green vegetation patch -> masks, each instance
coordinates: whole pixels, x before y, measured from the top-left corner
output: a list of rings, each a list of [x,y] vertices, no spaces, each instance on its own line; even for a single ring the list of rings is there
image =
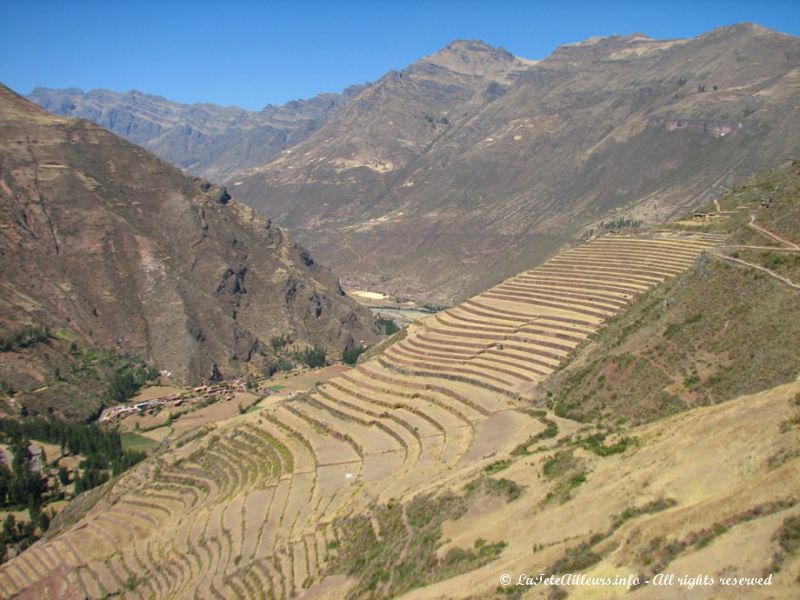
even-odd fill
[[[609,445],[605,445],[606,433],[596,433],[584,438],[580,438],[575,441],[576,444],[590,451],[599,456],[603,457],[625,452],[630,447],[636,444],[636,439],[631,437],[622,437],[616,443]]]
[[[368,349],[363,346],[359,346],[354,348],[345,350],[342,354],[342,360],[345,364],[352,365],[356,364],[360,355],[364,353]]]
[[[126,361],[116,367],[111,376],[108,387],[108,399],[113,402],[124,402],[131,398],[145,383],[158,377],[158,372],[151,367],[131,361]]]
[[[309,368],[318,368],[326,366],[326,349],[316,345],[314,347],[305,349],[301,351],[292,352],[292,358]]]
[[[159,445],[159,442],[150,438],[134,433],[121,433],[120,438],[123,451],[148,452]]]
[[[17,554],[23,551],[34,543],[39,537],[36,530],[37,526],[33,520],[26,522],[18,522],[14,515],[9,514],[4,521],[2,529],[0,532],[0,564],[4,563],[9,557],[8,550],[13,547]]]
[[[0,332],[0,352],[6,352],[29,347],[39,343],[43,343],[52,337],[49,327],[40,324],[21,327],[12,331],[4,332]]]
[[[484,467],[484,471],[488,476],[506,469],[513,463],[510,459],[502,459],[494,462]]]
[[[378,317],[377,320],[378,325],[384,335],[390,336],[400,331],[401,329],[392,319],[384,317]]]
[[[482,492],[489,495],[504,497],[508,503],[515,500],[521,496],[525,488],[521,485],[507,478],[494,478],[483,475],[467,483],[463,488],[465,493],[468,498]]]
[[[372,509],[372,519],[366,516],[351,517],[336,523],[337,539],[327,546],[332,550],[331,571],[346,574],[357,579],[359,583],[348,593],[348,598],[396,597],[409,590],[425,586],[471,571],[499,557],[506,545],[503,541],[476,540],[472,548],[452,548],[440,558],[436,553],[442,542],[442,525],[445,521],[462,517],[468,508],[466,498],[450,493],[439,496],[418,496],[406,504],[394,502]],[[374,523],[379,524],[379,531],[375,531]]]
[[[52,511],[44,510],[49,503],[69,498],[100,485],[144,458],[144,453],[123,449],[120,436],[116,431],[104,430],[97,426],[56,420],[32,419],[21,421],[13,419],[0,419],[0,439],[9,446],[13,458],[10,465],[0,464],[0,508],[12,511],[27,508],[30,516],[30,524],[17,524],[12,517],[6,520],[4,532],[0,533],[0,563],[8,556],[8,549],[13,547],[18,553],[46,532],[52,518]],[[61,455],[68,453],[85,457],[73,473],[62,467],[58,468],[48,464],[46,455],[37,444],[31,444],[31,439],[61,446]]]
[[[12,343],[14,352],[22,354],[29,369],[23,372],[16,368],[14,362],[6,359],[4,353],[0,351],[0,392],[13,395],[22,417],[42,415],[60,417],[64,419],[90,421],[97,417],[104,406],[127,400],[148,381],[158,376],[157,372],[136,357],[118,354],[111,351],[79,344],[77,335],[69,330],[58,330],[51,334],[45,326],[32,326],[2,336]]]
[[[117,431],[105,429],[93,424],[74,423],[52,419],[32,419],[24,421],[18,421],[14,419],[0,419],[0,433],[5,441],[15,447],[26,447],[32,439],[62,446],[62,454],[82,455],[86,459],[80,464],[81,473],[77,474],[74,479],[76,492],[87,490],[108,480],[111,475],[118,475],[144,458],[144,453],[123,449],[120,435]],[[25,452],[15,452],[15,457],[22,456]]]
[[[543,475],[554,482],[541,504],[556,503],[564,503],[571,499],[573,490],[583,484],[586,480],[588,472],[583,460],[574,456],[574,452],[572,448],[560,450],[546,460],[543,465]]]
[[[650,514],[660,512],[668,509],[677,505],[677,501],[671,498],[659,499],[650,502],[640,507],[630,507],[615,517],[612,522],[612,529],[616,529],[624,523],[645,514]]]
[[[789,558],[800,553],[800,515],[795,515],[784,518],[781,527],[775,532],[773,539],[778,542],[779,549],[775,554],[771,565],[768,570],[771,572],[779,572],[784,562]]]
[[[599,553],[594,548],[605,537],[598,534],[585,543],[567,549],[563,557],[559,559],[547,569],[547,573],[555,574],[570,573],[578,573],[597,563],[603,558],[603,554]]]

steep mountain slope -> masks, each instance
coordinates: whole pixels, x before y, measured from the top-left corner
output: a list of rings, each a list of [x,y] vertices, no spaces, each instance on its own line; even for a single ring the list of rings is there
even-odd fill
[[[478,42],[459,42],[373,84],[306,141],[261,165],[231,177],[238,194],[253,207],[267,212],[354,283],[441,300],[461,299],[543,259],[562,243],[614,220],[659,222],[717,194],[744,177],[800,152],[800,122],[794,100],[800,91],[800,39],[752,25],[737,25],[685,40],[658,41],[639,35],[595,39],[561,48],[535,65]]]
[[[319,344],[336,351],[378,338],[372,315],[344,295],[335,276],[320,266],[281,229],[246,206],[231,199],[225,190],[186,176],[176,168],[90,122],[57,118],[0,86],[0,286],[0,325],[8,332],[33,323],[70,331],[85,343],[135,355],[184,382],[196,382],[209,377],[214,369],[226,376],[270,368],[270,336],[291,335],[300,344]],[[14,350],[1,353],[3,375],[12,376],[19,366]],[[28,383],[42,385],[53,374],[27,373]]]
[[[309,100],[292,101],[282,106],[270,105],[258,112],[209,104],[186,105],[136,91],[121,93],[104,90],[93,90],[85,93],[75,88],[60,90],[37,87],[27,98],[59,116],[86,118],[133,142],[146,148],[168,161],[192,173],[217,182],[223,182],[233,171],[263,163],[282,150],[292,146],[307,138],[338,110],[361,91],[364,86],[354,86],[339,94],[322,94]]]

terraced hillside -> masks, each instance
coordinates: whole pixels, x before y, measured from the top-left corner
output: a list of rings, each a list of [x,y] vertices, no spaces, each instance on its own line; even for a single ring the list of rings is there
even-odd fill
[[[683,271],[722,237],[714,234],[655,232],[648,234],[609,234],[564,252],[535,269],[522,273],[455,307],[411,326],[405,337],[374,358],[298,398],[266,405],[263,410],[188,434],[96,493],[88,495],[59,516],[49,535],[0,569],[0,597],[100,598],[117,593],[130,598],[287,598],[305,591],[342,597],[355,583],[354,577],[334,576],[317,585],[326,572],[342,572],[340,550],[348,545],[347,517],[368,518],[376,540],[389,539],[400,531],[413,535],[419,519],[408,509],[410,499],[461,487],[479,472],[493,472],[499,461],[554,422],[565,433],[574,432],[580,424],[532,412],[526,400],[535,385],[555,370],[583,341],[640,294]],[[403,590],[389,574],[375,580],[377,594]],[[374,512],[381,505],[399,511],[394,529]],[[399,557],[414,551],[407,541]]]

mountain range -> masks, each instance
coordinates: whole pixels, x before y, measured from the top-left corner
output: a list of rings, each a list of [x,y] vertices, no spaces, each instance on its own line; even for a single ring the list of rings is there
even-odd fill
[[[304,140],[315,131],[334,113],[356,96],[364,86],[352,86],[340,94],[321,94],[313,99],[293,101],[281,106],[267,105],[261,112],[208,104],[187,105],[169,101],[165,98],[136,91],[121,93],[105,90],[95,90],[85,93],[76,88],[60,90],[36,87],[27,98],[57,115],[88,119],[147,149],[188,172],[214,181],[223,182],[238,170],[263,163],[279,152]]]
[[[351,286],[449,304],[543,260],[561,246],[598,231],[662,221],[699,205],[754,173],[800,152],[800,126],[795,99],[800,91],[800,40],[750,23],[739,24],[689,39],[655,40],[641,34],[605,37],[560,47],[543,61],[529,61],[478,41],[457,41],[401,71],[392,71],[371,85],[350,90],[328,112],[319,112],[313,133],[257,164],[253,156],[273,153],[277,146],[254,152],[248,140],[238,148],[244,156],[236,170],[226,163],[219,175],[243,201],[285,226]],[[96,93],[66,95],[38,90],[32,99],[62,114],[79,114],[93,104],[102,124],[118,101],[102,102]],[[138,122],[151,117],[130,102],[127,120]],[[176,151],[171,145],[160,150],[164,157]],[[207,128],[216,122],[209,111]],[[153,137],[146,144],[162,144]]]
[[[183,169],[210,174],[216,183],[188,173],[88,120],[54,116],[0,85],[0,410],[0,498],[9,512],[0,541],[0,598],[89,598],[549,598],[794,598],[800,571],[800,193],[799,53],[798,39],[752,25],[737,25],[686,40],[655,41],[642,34],[596,38],[560,48],[541,62],[528,61],[478,41],[461,41],[344,97],[271,109],[269,119],[218,107],[186,107],[145,95],[66,91],[53,108],[94,111],[106,125],[184,159]],[[335,274],[316,263],[317,251],[345,273],[349,286],[441,302],[470,298],[426,316],[383,340],[371,314],[348,297]],[[153,376],[153,366],[168,374],[98,424],[69,424],[85,441],[69,438],[55,417],[92,421],[91,407],[75,408],[77,386],[99,403],[123,377]],[[357,364],[273,377],[273,371],[302,349],[356,355]],[[118,453],[109,461],[88,442],[89,431]],[[236,139],[249,140],[252,163],[239,163]],[[314,256],[294,241],[294,232],[315,250]],[[62,93],[36,90],[40,100]]]

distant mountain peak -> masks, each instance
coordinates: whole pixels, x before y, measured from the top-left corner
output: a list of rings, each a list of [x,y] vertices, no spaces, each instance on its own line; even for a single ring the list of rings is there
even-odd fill
[[[723,26],[713,30],[701,37],[714,37],[732,35],[785,35],[773,29],[751,22],[741,22],[730,25]]]
[[[577,42],[562,44],[560,48],[584,47],[591,46],[602,46],[649,42],[657,41],[653,38],[643,33],[636,32],[627,35],[615,34],[600,36],[594,36]]]
[[[496,47],[477,39],[458,39],[453,41],[444,48],[426,58],[433,59],[437,57],[444,57],[457,56],[462,60],[469,61],[476,58],[483,60],[489,59],[495,61],[513,61],[516,57],[502,47]]]
[[[524,62],[503,48],[493,46],[480,40],[472,40],[458,39],[436,52],[423,58],[409,68],[412,73],[417,68],[433,67],[443,68],[454,73],[471,76],[488,77],[492,79],[503,78],[509,71],[522,67]]]
[[[462,50],[478,52],[495,51],[497,48],[479,39],[455,39],[446,46],[445,49],[454,50]]]

